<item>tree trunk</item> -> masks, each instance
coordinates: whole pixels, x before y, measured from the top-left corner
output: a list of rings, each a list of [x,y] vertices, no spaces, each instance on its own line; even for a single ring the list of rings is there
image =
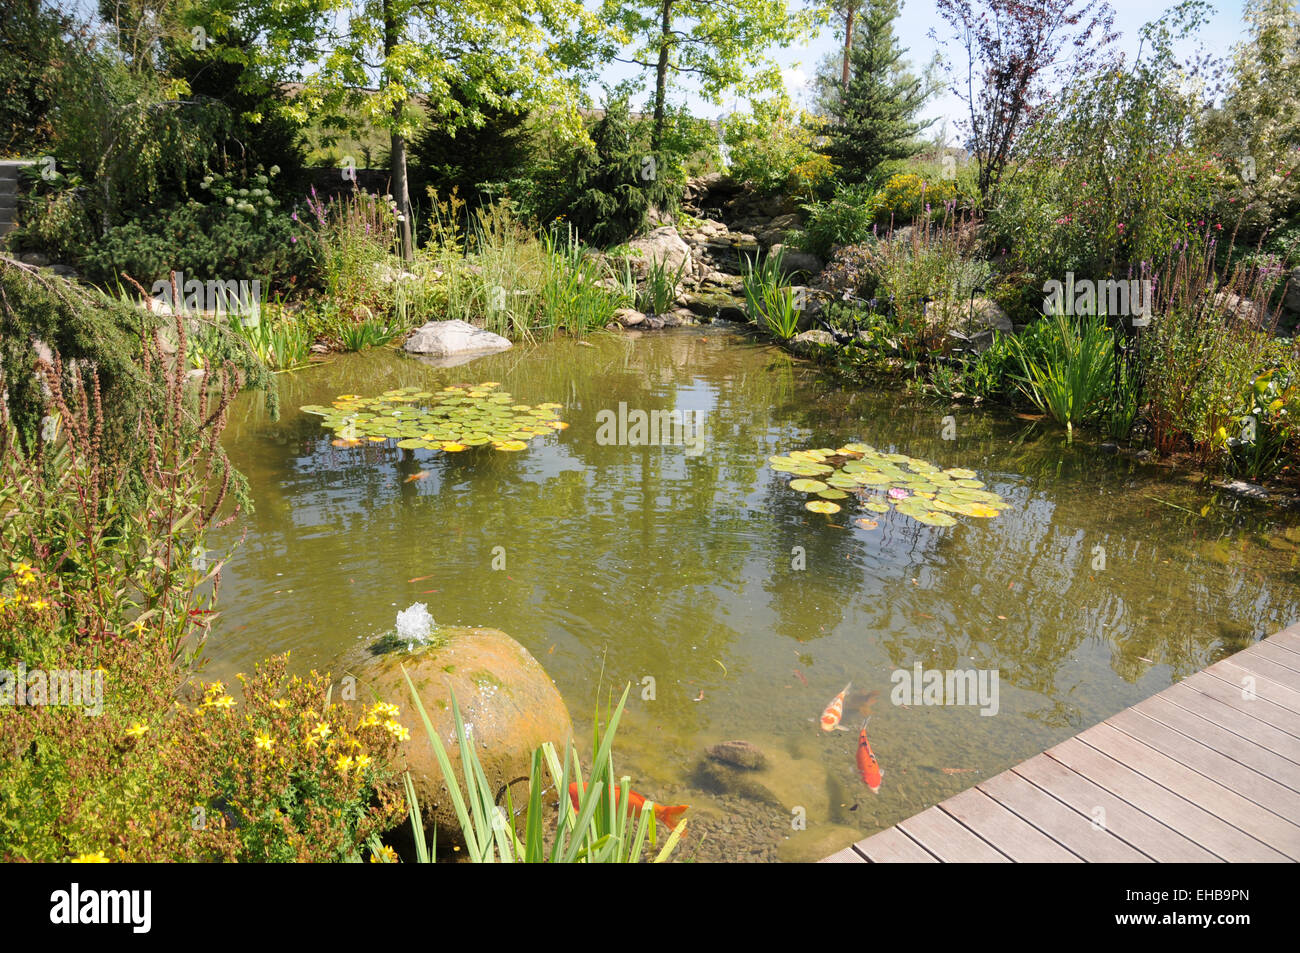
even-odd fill
[[[412,216],[407,175],[407,146],[405,138],[399,130],[405,107],[404,101],[393,104],[392,114],[393,125],[390,137],[390,169],[392,194],[401,220],[398,224],[403,260],[413,259]],[[401,41],[401,26],[389,2],[384,3],[384,47],[386,63]]]
[[[845,20],[845,39],[842,70],[842,84],[843,88],[846,94],[850,80],[850,55],[852,46],[855,6],[849,6],[846,11]]]
[[[661,143],[665,112],[666,85],[672,20],[671,11],[674,0],[662,0],[661,32],[659,53],[656,70],[656,84],[654,114],[651,141],[652,152],[657,153]]]

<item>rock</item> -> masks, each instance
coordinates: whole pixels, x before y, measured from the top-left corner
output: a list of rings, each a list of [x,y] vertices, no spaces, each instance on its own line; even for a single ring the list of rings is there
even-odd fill
[[[720,743],[707,748],[706,754],[715,761],[748,770],[760,770],[766,766],[767,760],[761,749],[747,741],[735,740]]]
[[[1013,323],[1002,308],[993,299],[977,297],[963,301],[946,300],[925,302],[925,318],[931,325],[952,327],[972,338],[984,331],[997,331],[1003,333],[1014,333]]]
[[[662,263],[670,272],[675,273],[680,269],[687,271],[692,269],[691,249],[673,226],[664,226],[655,229],[643,236],[628,243],[634,253],[630,259],[633,267],[640,276],[645,276],[653,263]]]
[[[812,276],[819,274],[824,269],[825,265],[821,258],[814,254],[791,248],[782,244],[776,244],[771,247],[769,254],[774,255],[781,254],[782,272],[787,275],[802,273]]]
[[[462,840],[450,796],[402,670],[406,669],[434,728],[447,751],[456,780],[463,786],[460,751],[456,740],[451,704],[453,693],[493,794],[517,778],[529,776],[533,750],[549,741],[562,753],[573,732],[567,708],[547,673],[523,646],[498,629],[442,628],[437,634],[446,641],[410,652],[400,651],[369,657],[355,667],[357,698],[368,704],[378,699],[399,707],[398,721],[410,731],[410,738],[402,744],[394,763],[398,775],[409,769],[426,822],[437,826],[439,840]],[[516,802],[527,796],[523,790],[516,792]]]
[[[693,313],[702,317],[741,322],[746,320],[744,301],[726,292],[703,289],[700,293],[689,296],[687,306]]]
[[[642,327],[652,330],[658,330],[665,327],[665,323],[664,318],[656,315],[647,315],[644,323]]]
[[[1227,291],[1220,291],[1213,296],[1213,305],[1215,309],[1255,328],[1263,330],[1269,327],[1271,316],[1267,307]]]
[[[789,343],[791,350],[804,355],[815,353],[820,345],[835,345],[835,339],[828,331],[818,329],[804,331],[791,338]]]
[[[45,267],[51,264],[48,256],[40,252],[27,252],[19,255],[19,260],[23,263],[37,267]]]
[[[1234,480],[1220,485],[1225,489],[1235,494],[1251,499],[1265,501],[1270,499],[1270,493],[1261,486],[1238,480]]]
[[[462,320],[455,319],[443,321],[430,321],[414,331],[405,344],[405,350],[410,353],[427,355],[437,358],[446,358],[469,354],[478,354],[509,349],[513,344],[504,337],[474,326]]]
[[[755,779],[746,771],[727,764],[719,763],[713,760],[705,759],[697,766],[693,782],[698,787],[715,793],[735,796],[759,803],[777,807],[784,806],[777,796],[763,784]]]
[[[646,318],[645,314],[634,309],[622,308],[615,311],[614,320],[624,327],[633,327],[642,324]]]
[[[803,222],[798,214],[786,214],[777,216],[763,226],[756,228],[755,233],[757,238],[762,245],[766,247],[777,245],[785,241],[787,233],[800,227]]]
[[[1300,313],[1300,265],[1291,271],[1287,288],[1283,301],[1283,307],[1287,312]]]
[[[1101,444],[1099,449],[1104,453],[1113,455],[1118,453],[1118,445],[1112,441],[1106,441]]]

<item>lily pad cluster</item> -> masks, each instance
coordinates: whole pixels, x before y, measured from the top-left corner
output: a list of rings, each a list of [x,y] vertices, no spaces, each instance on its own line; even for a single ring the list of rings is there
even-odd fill
[[[568,428],[568,424],[558,419],[559,403],[544,403],[533,406],[519,403],[508,393],[497,390],[499,383],[492,381],[467,386],[448,386],[436,392],[409,387],[386,391],[378,397],[368,398],[352,394],[339,395],[330,406],[306,405],[301,410],[324,417],[323,425],[335,432],[334,447],[351,447],[394,440],[401,449],[428,449],[456,452],[490,443],[497,450],[509,452],[524,450],[531,439]]]
[[[812,512],[834,514],[842,510],[839,502],[855,496],[866,510],[876,513],[895,511],[930,526],[952,526],[958,516],[993,518],[1010,504],[979,481],[974,471],[962,468],[943,469],[931,463],[899,453],[884,453],[864,443],[850,443],[838,449],[799,450],[769,459],[772,470],[796,476],[788,485],[795,491],[814,496],[804,504]],[[858,521],[869,528],[876,525],[870,518]]]

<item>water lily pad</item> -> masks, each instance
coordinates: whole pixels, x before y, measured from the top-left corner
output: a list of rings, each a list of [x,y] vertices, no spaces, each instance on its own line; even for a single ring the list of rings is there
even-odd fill
[[[827,489],[827,484],[818,480],[808,479],[797,479],[790,482],[790,487],[799,492],[816,493]]]
[[[958,522],[954,517],[946,513],[934,510],[924,511],[913,517],[925,525],[938,526],[949,526],[954,525]]]
[[[848,497],[847,493],[839,489],[832,488],[822,490],[817,495],[824,499],[833,500],[844,499]]]
[[[863,503],[864,508],[873,512],[881,513],[888,512],[890,509],[889,505],[880,502],[868,501]]]
[[[506,441],[493,443],[494,449],[501,451],[514,452],[521,451],[527,448],[527,444],[523,441],[519,440],[510,440]]]
[[[832,514],[840,512],[841,508],[838,504],[822,500],[806,502],[805,508],[813,512],[825,514]]]

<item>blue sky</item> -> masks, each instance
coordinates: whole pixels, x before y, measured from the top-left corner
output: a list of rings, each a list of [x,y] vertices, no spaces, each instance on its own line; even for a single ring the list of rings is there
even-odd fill
[[[938,15],[934,0],[903,0],[901,14],[894,27],[901,45],[908,50],[907,57],[918,72],[937,53],[954,57],[962,54],[962,50],[933,41],[927,34],[934,27],[941,38],[947,35],[947,26]],[[783,69],[788,89],[797,102],[807,105],[809,101],[807,82],[824,55],[841,47],[832,25],[824,28],[820,35],[801,45],[777,51],[774,57]],[[1184,55],[1192,53],[1197,46],[1213,55],[1226,57],[1245,34],[1243,15],[1244,0],[1213,0],[1214,17],[1200,32],[1199,41],[1179,50]],[[1138,29],[1175,5],[1173,0],[1111,0],[1116,12],[1115,27],[1120,35],[1116,46],[1131,57],[1138,49]],[[923,111],[923,118],[938,120],[930,131],[938,132],[944,119],[948,121],[950,141],[956,141],[955,123],[964,115],[960,100],[948,93],[934,98]],[[674,102],[686,101],[696,113],[713,118],[734,108],[730,100],[720,108],[695,96],[684,96],[678,91]],[[602,78],[612,82],[633,76],[634,72],[623,67],[610,67]]]

